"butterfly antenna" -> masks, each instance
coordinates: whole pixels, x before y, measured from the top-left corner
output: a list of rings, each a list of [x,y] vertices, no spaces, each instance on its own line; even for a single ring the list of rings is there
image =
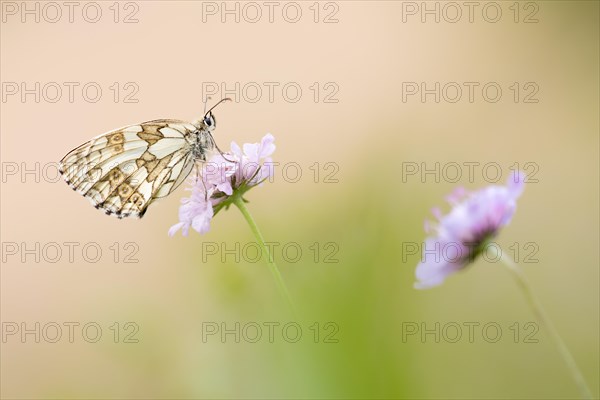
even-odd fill
[[[205,116],[209,113],[220,104],[223,102],[227,101],[231,101],[231,98],[223,98],[207,111],[205,112]]]
[[[211,134],[211,138],[214,145],[219,153],[226,161],[233,162],[237,162],[226,157],[224,152],[220,149]],[[223,98],[207,111],[205,112],[205,116],[207,115],[215,108],[220,104],[226,101],[231,101],[231,98]]]
[[[206,116],[206,111],[208,100],[212,99],[211,98],[210,96],[207,96],[204,103],[204,113]]]

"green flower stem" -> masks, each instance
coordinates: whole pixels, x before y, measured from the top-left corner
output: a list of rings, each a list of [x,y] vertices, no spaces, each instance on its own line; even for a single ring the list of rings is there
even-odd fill
[[[267,258],[267,264],[271,273],[275,280],[278,289],[281,295],[285,300],[287,302],[294,317],[297,321],[297,316],[295,307],[288,290],[279,271],[260,231],[254,220],[248,210],[242,197],[243,196],[236,196],[233,202],[241,212],[249,225],[253,233]]]
[[[593,399],[591,391],[587,385],[583,376],[570,352],[556,329],[551,322],[543,308],[533,293],[526,277],[520,268],[503,251],[501,257],[503,263],[512,274],[517,284],[523,293],[541,325],[545,326],[548,331],[573,377],[584,399]]]

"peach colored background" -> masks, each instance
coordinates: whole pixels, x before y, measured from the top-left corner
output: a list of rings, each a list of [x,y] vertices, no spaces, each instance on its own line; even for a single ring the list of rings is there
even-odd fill
[[[304,91],[298,103],[285,102],[280,93],[272,101],[226,103],[216,110],[218,125],[215,137],[223,148],[233,140],[252,143],[270,131],[277,139],[276,161],[300,163],[304,177],[295,185],[280,178],[248,194],[251,210],[268,239],[283,241],[334,241],[340,244],[340,264],[328,268],[280,266],[299,304],[347,302],[353,295],[339,288],[365,271],[381,269],[369,298],[384,296],[387,304],[377,312],[363,305],[373,317],[424,320],[528,320],[532,318],[507,275],[481,264],[435,291],[423,293],[412,290],[415,258],[400,262],[400,240],[422,241],[422,222],[455,184],[401,180],[402,162],[499,162],[505,174],[513,163],[537,162],[539,183],[528,186],[512,225],[502,234],[502,244],[538,242],[540,263],[524,267],[596,393],[598,380],[598,2],[539,2],[538,24],[513,23],[508,2],[501,2],[505,14],[498,24],[486,23],[478,13],[474,23],[420,23],[417,16],[402,22],[402,2],[338,1],[337,24],[313,23],[312,2],[300,2],[304,17],[294,25],[275,15],[275,22],[237,23],[212,16],[202,23],[202,2],[139,1],[138,24],[113,23],[112,2],[99,2],[104,15],[97,24],[86,23],[76,9],[75,22],[23,22],[11,15],[1,28],[1,82],[98,82],[104,91],[98,103],[85,102],[76,88],[73,104],[64,97],[57,103],[25,101],[11,95],[1,106],[1,157],[3,163],[54,164],[72,148],[101,133],[131,123],[160,118],[195,119],[203,113],[202,83],[297,82]],[[21,262],[18,256],[9,256],[1,269],[2,322],[97,321],[105,331],[101,343],[22,343],[12,338],[2,345],[1,368],[3,398],[214,397],[302,397],[339,396],[473,397],[574,396],[576,392],[548,339],[537,347],[443,347],[446,361],[440,361],[437,348],[413,346],[387,378],[373,378],[362,392],[341,389],[354,375],[329,376],[325,367],[279,349],[200,344],[200,321],[289,320],[264,265],[199,261],[201,241],[230,242],[253,240],[237,209],[219,214],[207,236],[167,237],[167,230],[175,221],[183,189],[152,206],[143,220],[119,220],[102,215],[60,181],[55,183],[10,175],[3,181],[1,197],[2,243],[97,242],[104,252],[100,263],[87,263],[79,254],[74,262]],[[402,102],[402,82],[498,82],[505,91],[499,103],[476,102]],[[134,320],[140,327],[139,344],[111,343],[109,325]],[[540,87],[538,104],[513,103],[508,85],[535,81]],[[310,165],[334,161],[339,165],[338,184],[313,183]],[[337,103],[314,102],[309,88],[314,82],[338,84]],[[136,242],[138,263],[113,263],[110,245]],[[110,85],[136,82],[138,103],[113,102]],[[382,380],[405,382],[399,391],[383,389]],[[349,268],[359,248],[370,262]],[[361,361],[368,376],[379,374],[366,355]],[[393,343],[385,352],[396,356],[408,346]],[[486,184],[479,174],[473,182],[459,181],[471,189]],[[325,358],[339,361],[339,372],[353,362],[319,353]],[[325,318],[323,314],[307,312],[309,320]],[[348,355],[359,349],[357,345],[344,351]],[[275,384],[272,377],[289,377]],[[378,343],[376,334],[365,341]]]

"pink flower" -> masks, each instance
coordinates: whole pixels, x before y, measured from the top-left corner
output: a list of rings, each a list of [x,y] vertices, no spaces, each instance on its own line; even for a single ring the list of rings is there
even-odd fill
[[[478,191],[468,193],[462,188],[458,188],[446,198],[453,208],[445,217],[439,209],[431,210],[438,221],[436,226],[429,221],[425,221],[425,231],[429,233],[434,230],[435,235],[426,238],[423,248],[422,260],[416,269],[416,277],[418,281],[414,286],[419,289],[429,288],[440,285],[450,275],[464,268],[477,257],[487,242],[497,234],[501,228],[509,223],[516,209],[516,200],[523,193],[525,176],[522,172],[512,174],[508,181],[506,186],[492,185]]]
[[[216,152],[202,167],[199,179],[192,178],[191,197],[183,199],[179,211],[179,222],[171,227],[168,232],[170,236],[174,236],[177,231],[181,229],[183,235],[187,237],[190,227],[202,234],[209,232],[211,219],[223,208],[231,205],[234,196],[241,196],[250,189],[273,175],[272,161],[270,157],[275,149],[273,134],[266,134],[259,143],[243,144],[243,151],[235,142],[231,142],[231,151],[222,155]]]
[[[270,157],[275,150],[274,138],[271,134],[267,134],[262,138],[261,143],[243,144],[243,152],[234,141],[231,145],[231,151],[235,159],[238,163],[238,167],[236,173],[236,180],[245,181],[252,181],[252,183],[260,182],[272,175],[273,164]]]

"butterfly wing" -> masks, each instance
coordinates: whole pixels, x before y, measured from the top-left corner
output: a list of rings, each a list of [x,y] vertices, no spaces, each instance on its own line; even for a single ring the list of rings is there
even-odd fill
[[[151,203],[158,198],[166,196],[182,183],[192,170],[195,160],[192,151],[196,127],[189,123],[177,120],[156,120],[129,126],[99,136],[71,151],[61,160],[59,169],[65,180],[73,189],[90,200],[95,207],[103,210],[108,214],[114,214],[120,218],[131,216],[142,217]]]

